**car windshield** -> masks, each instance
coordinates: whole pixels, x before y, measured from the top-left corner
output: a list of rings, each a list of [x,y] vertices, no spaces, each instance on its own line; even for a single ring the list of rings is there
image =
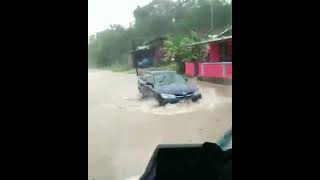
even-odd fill
[[[172,72],[167,72],[163,73],[159,73],[154,75],[155,86],[156,85],[168,85],[174,83],[184,83],[186,82],[184,78],[182,76]]]

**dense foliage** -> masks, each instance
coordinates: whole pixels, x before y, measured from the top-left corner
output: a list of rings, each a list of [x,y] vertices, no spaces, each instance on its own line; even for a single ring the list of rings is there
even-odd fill
[[[166,46],[167,51],[166,60],[173,60],[180,62],[185,58],[196,59],[200,54],[201,48],[189,49],[183,46],[183,44],[197,41],[206,38],[210,34],[214,34],[222,31],[227,27],[231,25],[231,9],[232,3],[225,0],[178,0],[174,1],[170,0],[154,0],[145,6],[136,8],[134,12],[135,22],[129,28],[125,28],[120,25],[113,25],[103,31],[89,37],[88,52],[88,56],[89,66],[100,67],[109,67],[115,65],[127,65],[127,54],[131,49],[133,39],[136,45],[140,45],[144,42],[160,36],[165,36],[169,37]]]

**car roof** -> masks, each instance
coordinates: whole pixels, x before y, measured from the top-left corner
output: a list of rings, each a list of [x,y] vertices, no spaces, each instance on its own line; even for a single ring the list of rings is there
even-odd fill
[[[170,72],[177,73],[175,71],[163,69],[149,69],[144,72],[149,73],[157,73]]]
[[[173,73],[177,73],[174,71],[151,71],[150,73],[152,74],[165,73],[169,72]]]
[[[142,71],[139,72],[140,75],[147,74],[145,73],[149,74],[153,74],[168,73],[176,73],[176,71],[163,69],[156,68],[154,69],[146,69]]]

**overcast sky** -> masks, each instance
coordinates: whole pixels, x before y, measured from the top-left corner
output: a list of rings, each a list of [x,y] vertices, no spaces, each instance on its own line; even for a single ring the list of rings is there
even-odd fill
[[[88,0],[88,36],[94,34],[107,28],[111,24],[120,24],[124,26],[125,27],[129,27],[130,21],[131,23],[134,19],[133,12],[135,8],[139,5],[139,6],[143,6],[147,4],[153,0]]]

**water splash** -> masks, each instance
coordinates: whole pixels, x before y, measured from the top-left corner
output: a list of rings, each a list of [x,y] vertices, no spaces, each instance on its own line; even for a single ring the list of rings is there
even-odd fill
[[[132,97],[127,96],[123,96],[117,101],[112,104],[108,105],[105,103],[100,107],[110,107],[114,109],[128,111],[141,111],[145,113],[160,115],[165,115],[169,116],[172,115],[189,113],[197,111],[212,110],[216,107],[223,104],[230,105],[231,101],[231,97],[223,97],[217,96],[213,93],[209,94],[205,94],[202,99],[197,102],[187,101],[182,101],[176,104],[168,104],[164,106],[158,106],[157,101],[153,98],[142,98],[140,94]]]

